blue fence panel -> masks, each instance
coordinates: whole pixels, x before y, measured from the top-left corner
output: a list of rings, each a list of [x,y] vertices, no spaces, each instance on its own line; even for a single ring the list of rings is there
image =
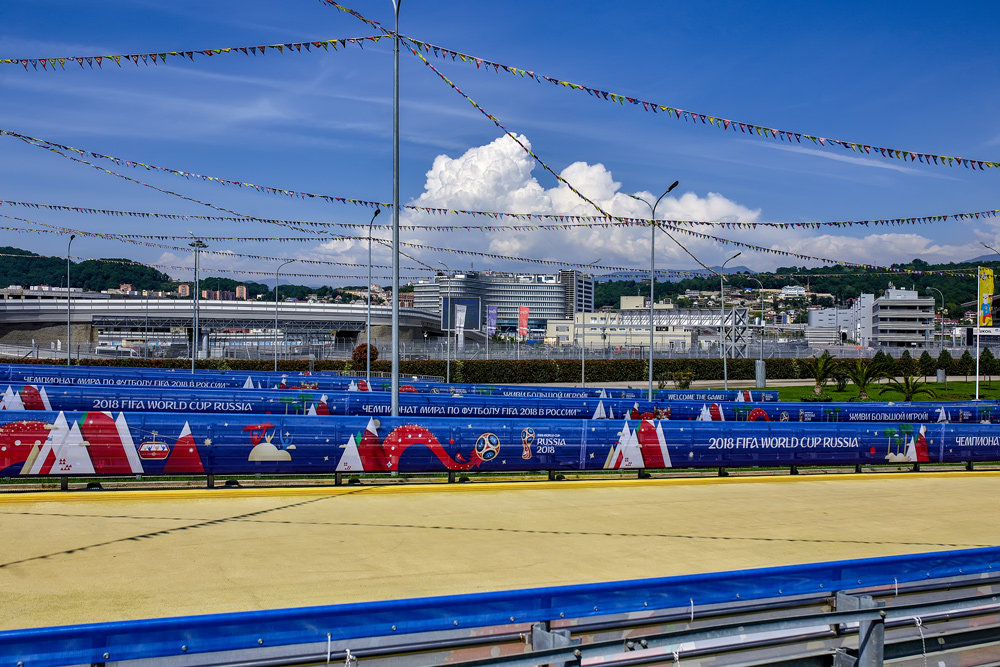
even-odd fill
[[[273,388],[279,387],[343,391],[365,387],[375,391],[389,391],[390,383],[386,380],[372,380],[370,388],[359,378],[314,374],[235,371],[225,373],[213,371],[179,372],[175,370],[113,367],[74,367],[39,365],[0,365],[0,380],[12,383],[95,385],[110,387]],[[648,396],[648,392],[638,389],[609,389],[598,387],[583,388],[512,385],[483,385],[401,380],[401,387],[408,391],[453,394],[481,394],[514,398],[558,397],[575,398],[598,397],[640,399]],[[741,400],[777,401],[777,391],[755,390],[656,390],[655,397],[661,400],[705,400],[718,401]]]
[[[317,474],[404,471],[408,472],[578,470],[751,466],[842,465],[1000,460],[1000,436],[990,424],[917,424],[904,422],[818,423],[749,422],[736,426],[722,422],[674,422],[662,420],[562,420],[336,417],[318,418],[298,415],[226,415],[91,411],[0,411],[0,475],[247,474]]]
[[[400,415],[408,417],[538,418],[545,419],[653,419],[674,421],[855,422],[886,421],[972,423],[1000,421],[996,402],[883,404],[873,403],[765,403],[664,400],[553,397],[511,398],[473,394],[404,393],[400,395]],[[307,389],[180,388],[176,387],[110,387],[94,385],[34,385],[10,383],[0,394],[0,409],[24,410],[92,410],[269,414],[351,415],[388,416],[391,410],[391,395],[383,392],[338,392]]]
[[[162,658],[182,654],[190,656],[209,653],[326,642],[328,634],[333,641],[480,627],[499,626],[665,609],[810,594],[831,594],[839,590],[866,588],[990,572],[1000,566],[1000,548],[991,547],[702,574],[507,591],[325,606],[5,631],[0,631],[0,656],[21,661],[28,667]]]

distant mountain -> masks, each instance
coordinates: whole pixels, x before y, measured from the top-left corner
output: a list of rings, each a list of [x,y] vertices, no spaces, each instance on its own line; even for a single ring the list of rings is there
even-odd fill
[[[986,254],[988,255],[983,255],[967,260],[963,263],[996,262],[1000,262],[1000,255],[996,254]]]

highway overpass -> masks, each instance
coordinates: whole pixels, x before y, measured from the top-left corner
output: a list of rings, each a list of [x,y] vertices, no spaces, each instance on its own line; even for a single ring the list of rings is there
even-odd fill
[[[202,300],[198,304],[199,328],[202,335],[202,346],[215,340],[241,338],[244,344],[263,345],[274,339],[276,314],[278,322],[278,335],[282,340],[307,338],[313,341],[363,341],[368,309],[364,303],[342,304],[282,302],[276,308],[274,302]],[[191,337],[194,309],[193,300],[150,298],[117,298],[107,299],[71,298],[68,320],[72,323],[74,343],[110,342],[117,337],[157,341],[161,344],[185,344]],[[67,300],[63,298],[9,298],[0,300],[0,342],[21,344],[31,342],[43,347],[65,339],[67,320]],[[400,308],[400,339],[420,339],[442,336],[439,315],[412,308]],[[371,309],[371,329],[383,340],[389,337],[392,312],[391,306],[373,305]]]

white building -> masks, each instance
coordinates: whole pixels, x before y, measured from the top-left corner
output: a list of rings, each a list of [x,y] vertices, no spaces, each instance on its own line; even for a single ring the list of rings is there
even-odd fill
[[[779,296],[781,298],[803,298],[807,296],[807,292],[805,286],[793,285],[782,287]]]
[[[933,338],[934,321],[935,317],[934,308],[935,301],[933,297],[922,297],[914,290],[897,289],[890,283],[883,296],[875,300],[872,312],[872,345],[880,347],[927,347]]]

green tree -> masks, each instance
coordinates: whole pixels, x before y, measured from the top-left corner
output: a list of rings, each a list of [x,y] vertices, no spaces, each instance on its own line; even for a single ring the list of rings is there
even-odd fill
[[[847,366],[846,373],[854,385],[858,388],[859,392],[857,399],[863,401],[869,399],[868,391],[868,387],[884,377],[884,366],[868,360],[858,359],[854,363]]]
[[[936,367],[934,359],[931,356],[928,351],[925,350],[919,358],[917,363],[920,373],[926,378],[931,374],[935,372]]]
[[[917,364],[910,354],[909,350],[904,350],[896,363],[896,369],[897,373],[904,376],[909,375],[913,375],[917,373]]]
[[[980,372],[987,376],[988,381],[993,374],[995,374],[998,368],[998,362],[992,353],[988,348],[984,348],[980,355]]]
[[[967,348],[957,362],[957,371],[965,375],[966,382],[967,380],[970,373],[974,372],[975,368],[975,360]]]
[[[815,357],[811,360],[803,360],[802,363],[805,368],[808,375],[814,379],[814,394],[819,395],[823,395],[823,389],[826,384],[833,376],[836,370],[837,362],[829,353],[828,351],[824,351],[822,355]]]
[[[894,391],[903,395],[903,401],[910,402],[918,395],[926,395],[932,398],[936,395],[928,386],[926,382],[912,376],[905,376],[898,379],[890,379],[886,386],[880,391],[880,395],[890,391]]]
[[[950,353],[945,349],[943,349],[938,358],[936,364],[936,368],[944,370],[946,374],[951,374],[955,369],[955,363]]]

